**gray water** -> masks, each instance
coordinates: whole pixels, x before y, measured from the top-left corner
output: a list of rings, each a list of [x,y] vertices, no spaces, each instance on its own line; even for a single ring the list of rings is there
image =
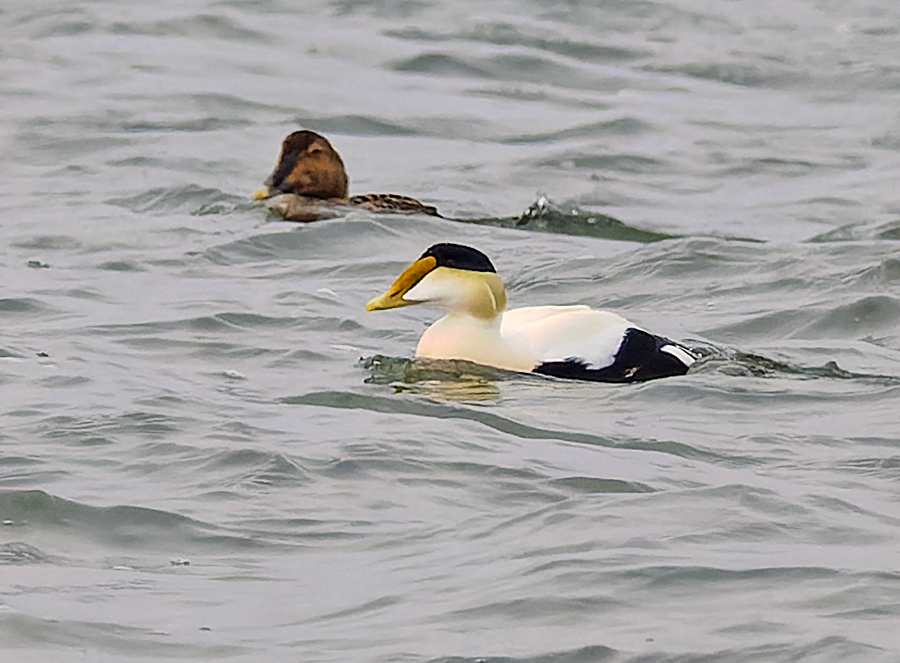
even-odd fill
[[[371,1],[261,2],[9,2],[0,9],[0,400],[0,646],[3,661],[641,662],[900,662],[900,200],[900,10],[894,0],[714,2]],[[439,312],[423,307],[367,314],[363,305],[436,240],[465,242],[488,253],[507,283],[511,305],[578,303],[607,308],[704,355],[687,376],[636,385],[604,385],[513,375],[461,363],[413,362],[416,339]],[[456,220],[353,213],[308,226],[277,221],[248,198],[273,168],[282,137],[301,126],[328,135],[349,167],[352,193],[389,192],[417,196]]]

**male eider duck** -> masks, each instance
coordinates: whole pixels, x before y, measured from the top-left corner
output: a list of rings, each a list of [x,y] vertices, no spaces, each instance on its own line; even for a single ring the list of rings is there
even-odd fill
[[[287,220],[298,221],[311,221],[336,217],[342,213],[341,207],[356,207],[375,212],[406,213],[419,213],[440,217],[435,207],[426,205],[410,197],[393,194],[367,194],[348,197],[348,179],[342,159],[326,138],[312,131],[304,130],[291,133],[283,142],[277,165],[263,187],[252,194],[255,200],[267,200],[267,207]]]
[[[386,292],[366,303],[367,312],[430,302],[448,309],[449,313],[426,330],[418,344],[416,357],[463,360],[517,372],[530,372],[570,379],[610,382],[634,382],[685,374],[697,358],[690,350],[672,341],[640,329],[615,313],[592,309],[585,305],[529,307],[507,310],[504,286],[488,257],[476,249],[452,243],[439,243],[430,248],[398,277]]]

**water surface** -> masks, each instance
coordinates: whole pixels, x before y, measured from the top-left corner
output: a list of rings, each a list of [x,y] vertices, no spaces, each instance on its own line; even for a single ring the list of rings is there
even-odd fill
[[[0,242],[0,645],[18,661],[231,660],[502,662],[897,661],[899,609],[900,206],[897,201],[900,12],[888,1],[727,3],[703,2],[309,2],[271,2],[6,4],[2,10]],[[636,385],[587,384],[511,374],[461,363],[412,361],[416,340],[438,313],[422,306],[369,314],[362,307],[431,243],[464,242],[488,252],[507,284],[511,305],[574,303],[606,308],[695,348],[704,357],[687,376]],[[325,133],[344,157],[354,193],[397,192],[435,204],[449,219],[353,214],[308,226],[272,220],[248,195],[270,173],[283,136],[300,126]]]

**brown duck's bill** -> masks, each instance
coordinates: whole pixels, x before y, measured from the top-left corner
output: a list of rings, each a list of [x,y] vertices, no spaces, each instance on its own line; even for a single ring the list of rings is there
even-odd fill
[[[428,256],[419,259],[406,268],[390,287],[381,295],[369,301],[366,305],[366,311],[391,309],[416,304],[420,302],[404,300],[403,296],[411,289],[425,276],[437,266],[437,262],[434,257]]]
[[[253,192],[252,197],[253,200],[262,200],[266,199],[270,197],[274,194],[274,190],[268,185]]]

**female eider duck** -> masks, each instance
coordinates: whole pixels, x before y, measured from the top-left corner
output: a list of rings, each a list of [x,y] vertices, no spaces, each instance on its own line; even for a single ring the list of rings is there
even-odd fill
[[[326,138],[312,131],[304,130],[291,133],[283,142],[277,165],[263,187],[252,194],[255,200],[267,200],[267,207],[287,220],[298,221],[311,221],[336,217],[342,213],[341,207],[356,207],[375,212],[404,213],[408,214],[417,213],[440,216],[435,207],[426,205],[410,197],[393,194],[367,194],[348,197],[348,179],[342,159]]]
[[[440,243],[431,247],[399,276],[386,292],[366,303],[366,311],[389,309],[415,304],[430,303],[445,307],[450,312],[426,330],[418,344],[416,357],[463,360],[517,372],[530,372],[570,379],[610,382],[633,382],[685,374],[697,358],[690,350],[674,342],[640,329],[615,313],[592,309],[585,305],[524,307],[507,311],[504,286],[488,257],[476,249],[456,244]]]

